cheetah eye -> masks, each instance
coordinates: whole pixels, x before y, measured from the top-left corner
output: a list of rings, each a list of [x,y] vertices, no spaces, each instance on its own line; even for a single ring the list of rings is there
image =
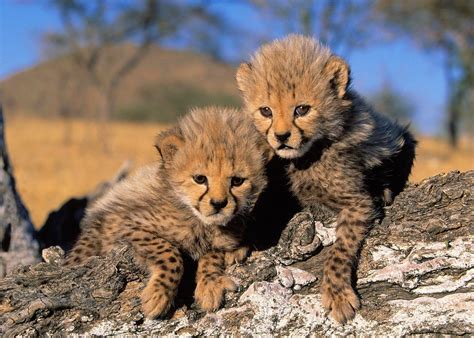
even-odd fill
[[[242,185],[245,180],[246,179],[241,177],[235,176],[231,178],[231,184],[233,187],[237,187]]]
[[[260,108],[259,108],[261,115],[268,118],[272,116],[272,110],[268,107],[262,107]]]
[[[207,181],[207,177],[203,175],[195,175],[194,174],[193,179],[197,184],[205,184]]]
[[[310,108],[310,106],[306,105],[300,105],[295,108],[294,113],[295,117],[300,117],[305,115],[309,112]]]

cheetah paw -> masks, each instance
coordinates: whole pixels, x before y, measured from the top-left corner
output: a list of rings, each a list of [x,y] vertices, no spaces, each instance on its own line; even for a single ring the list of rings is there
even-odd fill
[[[360,302],[358,297],[351,286],[344,286],[340,292],[334,292],[330,287],[326,288],[323,288],[322,299],[322,303],[323,307],[335,320],[341,324],[343,324],[350,320],[354,318],[356,311],[360,306]]]
[[[243,263],[246,259],[248,255],[249,249],[248,247],[239,247],[239,248],[233,251],[225,252],[225,256],[224,257],[226,266],[230,266],[234,264],[238,264]]]
[[[222,276],[214,277],[212,276],[207,278],[203,278],[198,281],[195,292],[195,298],[196,302],[200,308],[206,311],[214,311],[218,309],[221,305],[224,299],[225,291],[235,291],[237,287],[233,280],[226,276]]]
[[[163,315],[167,313],[171,306],[173,302],[173,297],[172,293],[168,290],[162,287],[158,287],[150,283],[144,288],[141,294],[142,309],[146,317],[152,319]]]

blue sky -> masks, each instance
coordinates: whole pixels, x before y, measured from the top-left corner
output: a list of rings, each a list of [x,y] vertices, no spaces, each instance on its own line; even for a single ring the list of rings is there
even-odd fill
[[[59,19],[54,11],[45,6],[44,1],[26,0],[19,1],[11,0],[0,0],[0,80],[16,72],[33,65],[40,60],[40,45],[39,40],[42,32],[50,30],[57,30],[60,26]]]
[[[446,100],[446,90],[441,60],[439,55],[432,55],[420,50],[410,41],[403,39],[392,41],[353,51],[347,58],[352,69],[353,87],[363,95],[368,97],[385,82],[389,82],[398,90],[413,100],[417,107],[417,114],[414,119],[414,123],[417,129],[425,133],[435,134],[441,132],[443,125],[443,112]],[[46,6],[45,1],[37,0],[0,0],[0,80],[35,64],[41,60],[40,46],[39,39],[42,32],[57,30],[61,27],[58,16],[54,10]],[[231,17],[247,17],[251,14],[238,11],[234,8],[228,8],[232,13]]]

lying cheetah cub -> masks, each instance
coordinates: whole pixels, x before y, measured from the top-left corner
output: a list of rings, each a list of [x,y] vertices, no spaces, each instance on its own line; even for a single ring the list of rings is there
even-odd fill
[[[383,203],[390,204],[393,197],[403,189],[409,176],[415,155],[416,142],[408,130],[373,111],[355,91],[350,88],[349,66],[314,39],[307,37],[292,35],[284,39],[265,45],[255,54],[250,63],[243,63],[237,71],[237,81],[244,98],[246,109],[254,119],[254,124],[279,156],[288,160],[287,173],[291,182],[291,189],[303,206],[322,204],[338,211],[337,239],[325,264],[322,285],[322,304],[338,322],[344,322],[354,317],[355,311],[359,306],[359,299],[351,283],[357,256],[369,225],[381,212]]]
[[[82,263],[88,256],[106,254],[119,241],[129,242],[135,250],[138,260],[148,267],[150,278],[141,295],[142,307],[147,317],[152,318],[165,314],[171,306],[183,273],[183,262],[180,252],[185,252],[198,261],[195,296],[196,303],[204,310],[216,310],[220,305],[226,290],[232,290],[235,286],[232,280],[224,274],[225,264],[243,260],[246,254],[245,248],[239,246],[243,230],[243,217],[251,211],[260,193],[266,186],[264,167],[268,159],[268,147],[260,138],[252,123],[236,110],[215,108],[194,109],[173,128],[160,134],[155,143],[162,158],[158,163],[142,168],[136,175],[120,183],[87,210],[83,225],[85,230],[67,258],[68,265]]]

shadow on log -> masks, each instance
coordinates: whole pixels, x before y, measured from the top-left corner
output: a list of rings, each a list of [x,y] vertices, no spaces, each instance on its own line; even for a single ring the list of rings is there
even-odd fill
[[[253,253],[246,264],[231,267],[227,270],[241,285],[240,291],[226,295],[225,307],[214,313],[204,313],[191,306],[179,305],[168,318],[160,320],[145,320],[140,310],[139,294],[146,277],[134,264],[130,249],[126,247],[118,248],[108,256],[91,258],[85,265],[72,268],[61,267],[62,249],[53,247],[44,251],[45,263],[21,268],[0,281],[0,332],[8,334],[33,334],[40,335],[60,333],[115,334],[154,334],[211,335],[221,334],[246,335],[264,334],[281,335],[398,335],[417,334],[443,334],[466,335],[474,333],[474,274],[473,195],[474,171],[463,173],[453,172],[428,179],[419,184],[410,186],[396,198],[394,204],[386,209],[386,216],[381,223],[374,226],[361,253],[357,285],[362,298],[362,308],[354,320],[343,326],[326,317],[322,309],[319,288],[323,262],[330,246],[335,239],[334,218],[308,209],[297,214],[284,230],[277,245],[266,250]]]

